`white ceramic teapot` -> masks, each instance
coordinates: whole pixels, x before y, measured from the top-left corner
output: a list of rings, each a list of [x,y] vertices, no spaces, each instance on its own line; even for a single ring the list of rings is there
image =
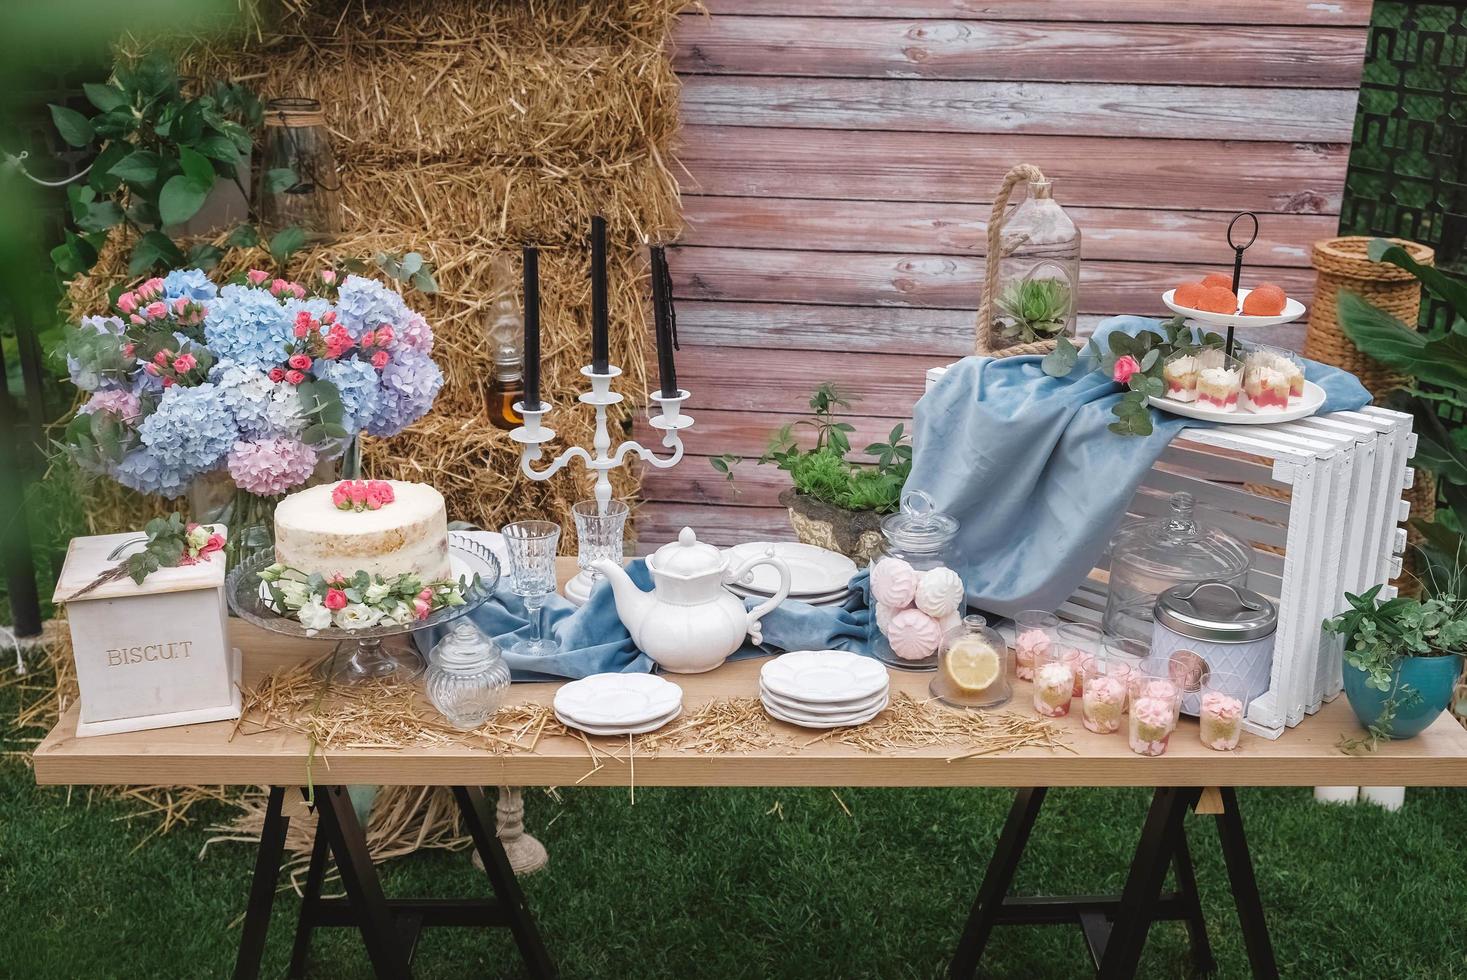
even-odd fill
[[[618,615],[637,647],[666,670],[681,673],[697,673],[712,670],[742,646],[746,635],[756,644],[763,642],[759,620],[788,596],[791,575],[787,564],[771,552],[747,560],[730,570],[728,556],[712,545],[698,542],[693,529],[684,526],[675,542],[669,543],[645,560],[654,582],[654,592],[644,592],[633,583],[620,564],[606,559],[592,565],[607,578],[612,586]],[[773,566],[780,575],[779,587],[771,598],[747,612],[741,599],[724,587],[761,563]]]

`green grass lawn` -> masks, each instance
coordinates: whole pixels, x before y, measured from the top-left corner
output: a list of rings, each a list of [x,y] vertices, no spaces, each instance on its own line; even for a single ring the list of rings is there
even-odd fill
[[[942,974],[1009,803],[1007,791],[841,789],[849,817],[829,790],[638,790],[634,806],[625,790],[561,789],[559,802],[538,790],[529,794],[528,825],[550,848],[551,866],[524,883],[549,947],[566,977],[934,977]],[[200,859],[206,824],[231,815],[220,803],[196,810],[194,825],[136,846],[156,825],[125,801],[36,786],[22,758],[11,753],[0,766],[0,975],[8,978],[223,977],[231,968],[254,850],[246,844],[215,845]],[[1467,879],[1467,794],[1453,790],[1411,790],[1403,811],[1319,807],[1301,790],[1245,790],[1241,796],[1281,970],[1285,977],[1467,977],[1460,918]],[[1148,797],[1139,790],[1060,790],[1051,794],[1017,883],[1021,893],[1119,890]],[[1008,927],[999,929],[983,962],[989,977],[1069,978],[1085,974],[1086,954],[1077,928]],[[416,967],[422,977],[520,976],[519,960],[505,931],[429,930],[420,944]],[[1223,978],[1248,975],[1211,818],[1190,817],[1189,826],[1203,899]],[[488,886],[463,853],[428,852],[387,863],[382,874],[389,895],[485,894]],[[335,928],[317,933],[312,976],[337,978],[370,976],[356,933]],[[1184,976],[1187,960],[1183,928],[1169,923],[1153,927],[1141,972],[1148,977]],[[265,975],[283,976],[297,899],[286,893],[277,904]],[[0,718],[14,717],[16,694],[0,690]],[[10,731],[4,748],[15,751],[38,733]]]

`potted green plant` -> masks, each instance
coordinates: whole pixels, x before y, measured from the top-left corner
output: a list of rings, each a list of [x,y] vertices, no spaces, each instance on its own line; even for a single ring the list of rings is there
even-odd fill
[[[855,400],[829,382],[821,384],[810,399],[811,416],[785,424],[772,435],[767,450],[757,461],[758,465],[771,464],[788,473],[792,484],[778,498],[788,509],[791,523],[800,541],[844,553],[861,565],[866,564],[882,545],[880,519],[898,509],[902,489],[912,466],[912,447],[903,423],[896,424],[885,442],[869,444],[864,451],[871,461],[852,460],[849,437],[856,427],[837,418],[837,410],[850,409]],[[730,454],[711,459],[712,466],[733,482],[733,468],[744,460]],[[803,430],[814,431],[813,447],[802,445],[798,435]]]
[[[1064,333],[1070,316],[1071,290],[1068,282],[1060,278],[1033,278],[1008,284],[999,295],[997,304],[1000,315],[997,319],[1000,334],[1004,340],[1014,343],[1030,343],[1054,338]]]
[[[1351,608],[1323,624],[1327,631],[1344,636],[1344,690],[1353,710],[1368,733],[1367,738],[1346,744],[1346,748],[1373,747],[1384,739],[1413,737],[1429,726],[1450,703],[1467,651],[1467,598],[1459,598],[1455,590],[1443,590],[1427,600],[1401,597],[1382,602],[1378,597],[1383,586],[1378,585],[1361,595],[1345,594]]]

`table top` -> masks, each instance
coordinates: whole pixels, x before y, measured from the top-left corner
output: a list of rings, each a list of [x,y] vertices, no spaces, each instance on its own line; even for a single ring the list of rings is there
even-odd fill
[[[1372,753],[1351,757],[1338,749],[1339,736],[1356,737],[1362,732],[1343,696],[1273,741],[1246,733],[1235,752],[1217,752],[1201,746],[1195,720],[1183,719],[1164,756],[1145,759],[1130,752],[1124,734],[1094,735],[1084,730],[1077,712],[1059,721],[1072,751],[1031,747],[1008,753],[955,759],[967,746],[931,746],[874,753],[829,739],[804,745],[820,733],[772,722],[775,729],[793,736],[795,745],[733,753],[699,753],[685,750],[629,755],[626,739],[592,739],[601,751],[596,769],[580,738],[546,736],[530,751],[498,755],[468,746],[338,749],[318,753],[310,763],[309,780],[317,784],[699,786],[1028,786],[1467,785],[1467,732],[1446,713],[1418,738],[1385,744]],[[73,705],[34,753],[37,782],[45,784],[305,784],[311,747],[305,735],[277,729],[257,734],[235,734],[235,723],[223,722],[86,738],[75,737],[78,709]],[[235,642],[245,653],[245,684],[273,671],[327,653],[326,643],[279,637],[237,620],[230,622]],[[761,659],[732,662],[704,675],[668,675],[684,689],[685,713],[717,697],[756,696]],[[891,689],[926,699],[930,673],[891,672]],[[549,702],[558,684],[514,684],[506,703]],[[1029,684],[1018,682],[1008,709],[1031,716]]]

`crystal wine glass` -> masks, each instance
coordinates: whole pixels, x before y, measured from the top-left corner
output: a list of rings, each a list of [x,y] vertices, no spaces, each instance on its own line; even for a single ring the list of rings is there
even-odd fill
[[[512,648],[513,653],[530,656],[546,656],[559,652],[558,642],[543,635],[541,610],[546,597],[556,589],[556,557],[561,529],[557,523],[531,520],[511,523],[501,528],[509,555],[512,592],[524,599],[531,626],[531,637],[519,640]]]
[[[603,577],[592,565],[599,560],[609,560],[619,565],[624,559],[624,530],[629,511],[628,505],[620,500],[610,500],[603,512],[598,501],[592,499],[577,502],[571,507],[577,530],[579,575],[564,587],[566,597],[579,604],[584,604],[596,584]]]

